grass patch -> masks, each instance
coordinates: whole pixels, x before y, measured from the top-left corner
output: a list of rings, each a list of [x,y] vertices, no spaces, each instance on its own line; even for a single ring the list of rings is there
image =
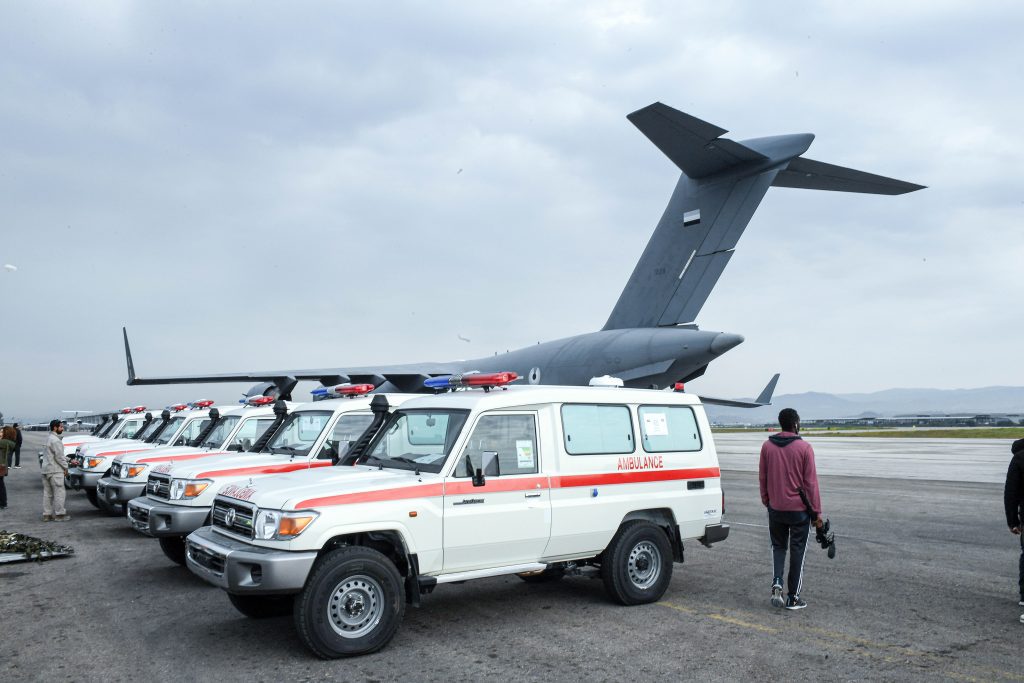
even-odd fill
[[[807,434],[812,436],[839,437],[912,438],[939,438],[962,439],[980,438],[991,439],[1017,439],[1024,438],[1024,427],[992,427],[990,428],[905,429],[893,429],[869,431],[852,431],[848,432],[834,431],[817,431]]]

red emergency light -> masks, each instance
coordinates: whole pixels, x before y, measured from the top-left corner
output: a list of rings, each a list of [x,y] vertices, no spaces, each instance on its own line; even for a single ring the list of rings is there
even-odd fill
[[[258,406],[266,405],[272,403],[276,400],[274,396],[258,396],[254,397],[250,397],[248,400],[249,405]]]
[[[178,412],[188,409],[188,404],[175,404],[170,406],[169,405],[169,409],[173,411]]]
[[[121,414],[128,414],[132,413],[133,409],[131,407],[127,407],[120,410]]]
[[[374,384],[365,383],[363,384],[343,384],[332,387],[332,391],[338,395],[347,396],[353,396],[364,395],[372,392],[375,388]]]
[[[191,405],[195,408],[207,408],[215,404],[214,400],[204,399],[205,400],[194,401]]]
[[[143,406],[136,406],[133,410],[134,413],[141,413],[145,411],[147,407]]]
[[[674,386],[674,391],[680,392],[684,392],[684,383],[680,382],[676,382]]]

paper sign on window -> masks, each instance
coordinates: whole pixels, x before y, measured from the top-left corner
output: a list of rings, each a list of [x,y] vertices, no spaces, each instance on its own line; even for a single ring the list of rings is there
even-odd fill
[[[534,466],[534,458],[533,445],[531,440],[516,440],[517,463],[519,469],[532,469]]]
[[[644,431],[647,436],[664,436],[668,435],[668,429],[666,415],[663,413],[646,413],[643,415],[644,425]]]

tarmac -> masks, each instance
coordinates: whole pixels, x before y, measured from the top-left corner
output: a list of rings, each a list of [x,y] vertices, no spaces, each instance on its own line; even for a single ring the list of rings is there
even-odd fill
[[[0,678],[7,680],[427,681],[432,680],[803,680],[1024,681],[1021,641],[1024,636],[1017,599],[1018,540],[1007,531],[1002,510],[1002,481],[1009,458],[1009,442],[809,437],[817,452],[823,502],[837,535],[838,556],[831,561],[817,545],[809,549],[803,595],[809,606],[798,613],[775,609],[769,604],[770,556],[764,512],[757,490],[757,449],[764,434],[718,436],[730,538],[708,550],[691,542],[662,602],[625,608],[607,600],[600,581],[579,577],[537,586],[509,577],[440,586],[418,609],[410,607],[394,641],[377,655],[323,662],[304,650],[287,617],[254,621],[237,613],[224,594],[163,557],[157,543],[131,530],[123,518],[103,516],[80,493],[68,492],[69,523],[41,523],[41,482],[35,455],[43,435],[27,433],[22,468],[7,477],[10,507],[0,515],[0,527],[72,545],[77,551],[72,558],[0,566],[2,640]]]

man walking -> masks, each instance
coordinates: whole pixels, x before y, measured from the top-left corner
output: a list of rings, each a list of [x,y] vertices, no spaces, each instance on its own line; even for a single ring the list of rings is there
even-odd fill
[[[41,465],[43,484],[43,512],[42,521],[66,521],[70,519],[65,510],[65,496],[64,479],[67,474],[68,464],[64,454],[63,444],[61,438],[64,428],[60,420],[51,420],[49,433]]]
[[[761,500],[768,510],[769,529],[773,558],[773,577],[771,601],[774,606],[792,610],[803,609],[807,604],[800,598],[806,544],[812,517],[807,507],[814,513],[815,528],[822,526],[821,504],[812,446],[799,437],[800,417],[794,409],[785,408],[779,414],[780,433],[773,435],[763,444],[760,452],[759,473]],[[790,558],[787,582],[787,597],[783,600],[783,578],[788,547]]]
[[[14,462],[13,465],[14,468],[21,468],[20,461],[20,453],[23,441],[23,438],[19,423],[14,423],[13,427],[14,427],[16,435],[15,442]]]
[[[1008,468],[1004,491],[1004,505],[1007,522],[1010,532],[1021,539],[1021,555],[1019,561],[1019,606],[1024,606],[1024,537],[1021,533],[1022,527],[1021,507],[1024,502],[1024,439],[1020,439],[1013,442],[1011,446],[1012,457]],[[1024,614],[1022,614],[1019,621],[1024,622]]]

